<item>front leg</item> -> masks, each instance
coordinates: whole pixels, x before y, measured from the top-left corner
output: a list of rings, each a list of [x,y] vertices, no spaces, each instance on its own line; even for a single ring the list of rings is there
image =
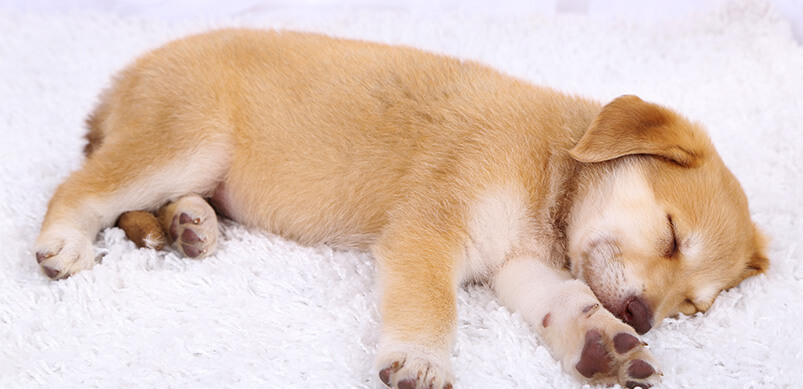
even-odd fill
[[[379,265],[379,285],[381,289],[381,304],[382,330],[378,353],[376,357],[376,368],[380,378],[388,387],[409,389],[418,388],[443,389],[451,388],[453,380],[450,358],[456,324],[456,296],[458,285],[456,274],[456,259],[459,251],[458,236],[448,231],[460,230],[451,226],[448,220],[431,220],[420,215],[413,217],[404,216],[396,219],[386,228],[373,250]]]
[[[521,314],[548,346],[555,357],[562,361],[565,370],[582,381],[597,384],[620,384],[626,387],[649,387],[658,382],[660,374],[657,370],[655,361],[645,344],[638,337],[633,328],[625,324],[604,308],[586,284],[573,278],[567,270],[556,268],[533,258],[519,257],[512,258],[494,275],[493,282],[494,289],[501,303]]]

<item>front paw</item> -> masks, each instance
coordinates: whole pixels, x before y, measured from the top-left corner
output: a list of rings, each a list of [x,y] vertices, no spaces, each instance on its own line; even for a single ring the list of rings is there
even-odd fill
[[[649,351],[633,332],[624,325],[620,328],[613,326],[588,329],[585,333],[582,349],[574,367],[578,373],[592,382],[608,384],[618,383],[628,388],[642,387],[649,388],[658,382],[660,375],[656,368],[657,364]]]
[[[82,270],[90,269],[95,263],[94,250],[91,241],[79,232],[64,227],[55,227],[40,235],[35,246],[36,259],[44,273],[52,279],[64,279]]]
[[[377,357],[376,364],[379,370],[379,376],[383,383],[391,388],[408,389],[424,388],[431,389],[451,389],[454,378],[452,374],[448,357],[440,358],[430,353],[420,350],[413,346],[399,346],[380,353]]]

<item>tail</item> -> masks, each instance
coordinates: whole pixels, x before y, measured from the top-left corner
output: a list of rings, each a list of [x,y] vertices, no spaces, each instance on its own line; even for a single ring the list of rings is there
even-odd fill
[[[86,118],[85,123],[88,131],[85,136],[87,143],[84,148],[84,153],[87,158],[96,150],[100,147],[105,136],[104,129],[104,124],[108,115],[108,110],[104,101],[95,108],[95,110]]]
[[[124,230],[127,237],[131,240],[139,247],[153,248],[158,250],[164,247],[167,242],[164,230],[161,226],[153,213],[145,211],[129,211],[123,213],[117,220],[116,225]],[[105,131],[108,114],[108,107],[104,96],[101,96],[103,100],[87,118],[85,122],[88,131],[85,136],[87,143],[84,148],[85,157],[90,157],[94,151],[100,148],[106,135]]]

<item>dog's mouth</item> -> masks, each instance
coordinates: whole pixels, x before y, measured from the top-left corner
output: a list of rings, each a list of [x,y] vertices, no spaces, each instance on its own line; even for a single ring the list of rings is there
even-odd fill
[[[623,286],[628,285],[622,263],[615,260],[615,256],[620,255],[618,247],[614,241],[606,240],[602,240],[591,243],[585,253],[579,271],[576,275],[587,283],[593,292],[606,309],[618,318],[635,329],[637,333],[644,334],[652,328],[653,322],[653,314],[651,306],[645,298],[636,293],[629,293],[619,289]]]

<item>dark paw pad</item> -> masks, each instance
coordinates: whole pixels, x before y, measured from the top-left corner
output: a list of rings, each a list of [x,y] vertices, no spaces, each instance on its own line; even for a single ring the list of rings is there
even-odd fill
[[[613,361],[606,349],[602,339],[602,334],[599,330],[593,329],[586,332],[585,339],[585,343],[582,351],[580,360],[575,366],[578,372],[589,379],[595,374],[601,372],[606,373],[610,370]]]
[[[400,369],[400,365],[398,361],[392,363],[388,368],[383,369],[379,372],[379,376],[382,382],[387,385],[390,386],[391,375]]]
[[[405,380],[400,380],[397,385],[398,389],[414,389],[418,386],[416,380],[412,379],[403,379]]]
[[[442,379],[442,376],[435,374],[435,370],[429,365],[424,365],[422,370],[415,372],[415,368],[412,372],[402,361],[393,361],[390,365],[379,371],[378,375],[381,381],[389,387],[401,389],[414,389],[418,387],[425,387],[431,389],[452,389],[453,385],[449,382]]]
[[[187,214],[182,212],[180,215],[179,220],[181,224],[188,224],[190,223],[197,224],[199,223],[195,221]],[[197,220],[199,219],[194,219]]]
[[[202,255],[202,251],[195,247],[190,245],[182,244],[181,247],[182,250],[185,255],[190,258],[197,258],[201,253]]]
[[[183,233],[181,234],[181,238],[182,242],[187,243],[196,243],[201,241],[201,239],[193,230],[189,229],[185,229]]]
[[[42,266],[43,271],[49,278],[54,279],[60,279],[59,275],[60,271],[57,269],[52,268],[47,266]],[[62,278],[66,278],[69,276],[66,276]]]
[[[210,227],[206,223],[202,225],[199,218],[193,218],[183,211],[179,214],[174,215],[168,230],[170,237],[174,242],[174,247],[188,257],[193,258],[201,257],[207,254],[210,244],[206,243]]]
[[[629,351],[638,345],[642,344],[640,340],[634,336],[630,334],[622,332],[614,336],[613,340],[614,348],[618,353],[623,354]]]
[[[49,254],[48,254],[37,252],[36,255],[36,259],[38,264],[40,264],[45,260],[51,257],[53,255]]]
[[[655,373],[654,368],[648,363],[642,360],[638,359],[632,362],[627,371],[631,377],[639,379],[643,379],[648,377]]]

